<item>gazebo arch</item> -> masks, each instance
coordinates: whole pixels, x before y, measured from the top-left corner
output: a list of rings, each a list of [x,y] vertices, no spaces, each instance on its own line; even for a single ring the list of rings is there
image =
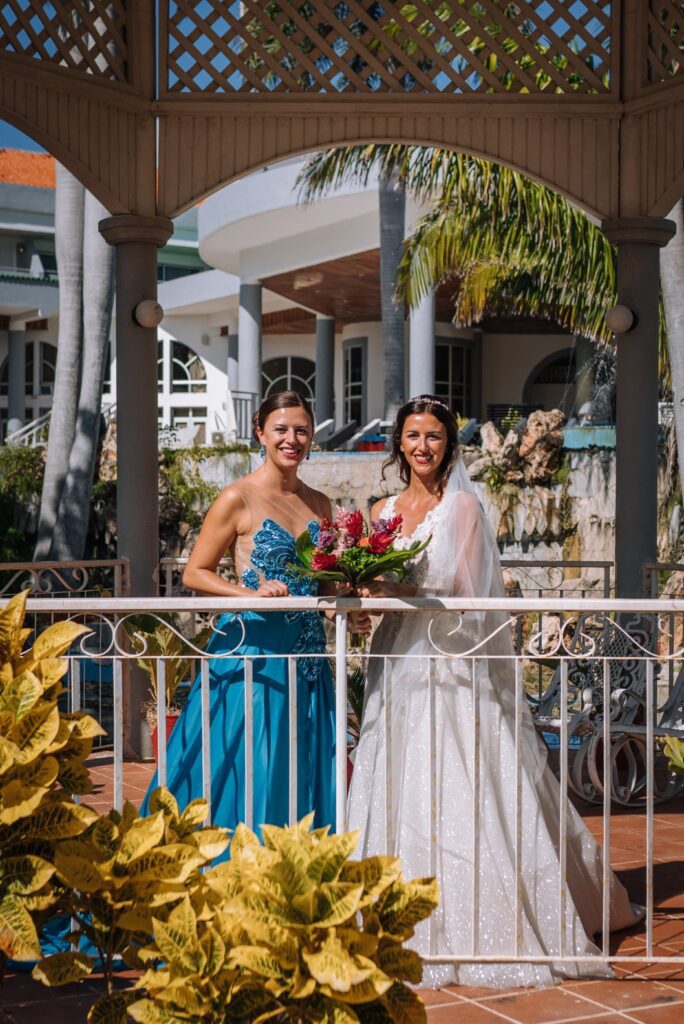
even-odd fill
[[[234,4],[219,0],[93,0],[90,8],[58,3],[27,8],[23,0],[8,0],[0,6],[0,113],[40,141],[102,199],[113,215],[101,225],[104,236],[117,247],[117,373],[119,377],[119,533],[121,553],[131,558],[133,593],[150,592],[156,566],[156,350],[154,329],[138,326],[131,313],[140,299],[156,297],[156,249],[171,233],[169,218],[224,183],[289,154],[362,140],[418,142],[464,149],[511,166],[557,189],[600,216],[618,252],[619,299],[637,313],[636,327],[618,343],[617,589],[622,597],[641,593],[641,564],[656,555],[658,252],[673,234],[673,224],[660,219],[681,195],[684,172],[684,33],[680,0],[531,0],[525,3],[416,0],[412,5],[380,2],[370,11],[362,0],[311,0],[306,9],[290,0],[266,7],[255,0]]]

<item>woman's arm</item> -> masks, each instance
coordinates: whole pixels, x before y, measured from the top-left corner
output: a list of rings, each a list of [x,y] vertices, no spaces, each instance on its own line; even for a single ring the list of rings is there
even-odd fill
[[[287,585],[276,580],[265,582],[256,590],[227,582],[218,575],[216,570],[223,555],[234,543],[239,532],[247,526],[248,512],[237,488],[228,487],[215,500],[208,511],[183,575],[183,582],[187,587],[203,594],[232,597],[236,596],[267,597],[287,596],[289,592]]]

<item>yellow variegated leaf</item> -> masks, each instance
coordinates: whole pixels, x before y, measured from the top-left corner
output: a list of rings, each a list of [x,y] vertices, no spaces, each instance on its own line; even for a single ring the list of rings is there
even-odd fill
[[[72,723],[65,720],[63,715],[60,715],[59,727],[55,736],[49,745],[45,749],[46,754],[64,751],[66,746],[71,740],[71,735]]]
[[[427,1018],[425,1007],[419,996],[405,985],[396,983],[382,996],[382,1001],[387,1008],[393,1021],[397,1024],[426,1024]]]
[[[68,621],[52,624],[37,637],[30,654],[31,660],[37,662],[45,658],[50,659],[58,657],[66,652],[73,642],[78,638],[91,632],[89,628],[79,623]]]
[[[9,893],[0,900],[0,950],[10,958],[20,961],[34,960],[42,956],[35,926],[20,897]]]
[[[412,950],[403,948],[395,943],[387,943],[380,948],[377,958],[378,965],[385,973],[394,979],[416,985],[420,984],[423,974],[423,962],[419,954]]]
[[[259,847],[260,843],[255,833],[242,823],[239,823],[235,831],[231,843],[231,859],[235,859],[246,847]]]
[[[316,1015],[314,1019],[321,1024],[359,1024],[359,1018],[352,1008],[344,1003],[318,996],[312,1008]],[[259,1018],[260,1021],[265,1018]],[[258,1024],[255,1020],[254,1024]]]
[[[118,823],[122,832],[123,833],[127,832],[131,826],[133,822],[137,820],[140,816],[137,808],[131,801],[126,800],[122,809]],[[115,821],[111,811],[109,816]]]
[[[352,987],[365,981],[375,973],[376,967],[372,962],[364,958],[351,956],[335,936],[331,933],[317,952],[310,953],[303,949],[302,954],[312,976],[319,984],[328,986],[335,993],[348,993]]]
[[[0,777],[6,773],[17,764],[18,747],[14,743],[4,736],[0,736]]]
[[[102,996],[93,1003],[87,1015],[87,1024],[125,1024],[129,1006],[137,998],[137,993],[130,991],[123,991]]]
[[[76,761],[69,761],[59,766],[59,782],[66,792],[75,795],[87,795],[93,791],[93,785],[90,773],[86,766]]]
[[[113,856],[119,848],[120,842],[120,832],[118,827],[108,816],[99,818],[92,831],[90,837],[92,842],[96,849],[109,856]]]
[[[18,855],[0,858],[0,889],[5,893],[24,895],[37,892],[48,882],[55,872],[55,867],[46,860],[38,856],[32,855]]]
[[[73,837],[80,834],[97,819],[97,813],[85,805],[79,805],[62,801],[44,804],[36,810],[34,814],[26,822],[22,822],[22,839],[49,839],[54,840]]]
[[[359,931],[357,927],[352,926],[348,927],[339,927],[335,929],[335,935],[350,954],[359,954],[370,958],[374,958],[379,945],[379,940],[376,934],[371,934],[367,931]]]
[[[95,862],[91,859],[87,859],[83,857],[66,855],[58,848],[55,855],[55,864],[60,877],[70,886],[84,893],[93,893],[98,892],[104,887],[104,880]]]
[[[204,858],[194,849],[190,846],[185,844],[170,844],[166,846],[152,850],[132,862],[129,869],[129,877],[134,884],[151,880],[158,880],[184,882],[193,871],[204,863]]]
[[[58,709],[53,705],[48,703],[40,705],[29,712],[17,723],[12,731],[11,739],[16,743],[19,749],[17,759],[20,764],[24,764],[49,751],[49,748],[60,728],[60,719]]]
[[[401,934],[412,930],[418,922],[426,918],[438,904],[439,896],[437,882],[433,877],[424,879],[416,879],[401,885],[395,885],[386,895],[379,913],[382,926],[385,931],[394,934]]]
[[[310,861],[307,868],[307,873],[310,879],[317,883],[335,881],[344,862],[354,851],[357,845],[359,832],[355,831],[341,835],[327,836],[320,840]]]
[[[26,671],[15,677],[0,695],[0,708],[12,712],[16,719],[20,719],[32,709],[43,694],[43,687],[38,677],[34,673]]]
[[[116,863],[122,865],[142,856],[158,845],[164,836],[164,819],[161,811],[146,818],[140,818],[133,822],[123,837],[116,855]]]
[[[75,951],[71,952],[61,952],[44,958],[33,968],[32,977],[50,987],[59,986],[79,981],[91,973],[94,966],[89,956],[82,952]]]
[[[219,828],[208,828],[200,831],[194,832],[187,836],[186,842],[191,842],[202,856],[210,861],[219,856],[225,851],[228,846],[230,841],[227,829]]]
[[[205,956],[198,943],[196,933],[196,918],[187,895],[171,913],[166,923],[153,917],[153,928],[155,941],[164,959],[170,964],[179,966],[188,971],[193,972],[201,970],[205,960]]]
[[[48,791],[47,788],[28,784],[19,778],[6,783],[0,790],[0,823],[10,825],[23,818],[28,818],[34,810],[38,807]]]
[[[58,760],[53,756],[46,756],[27,766],[22,772],[21,777],[23,781],[37,786],[48,787],[56,780],[60,766]]]
[[[149,810],[151,814],[160,811],[174,819],[179,818],[179,810],[177,802],[172,793],[164,787],[157,787],[151,794],[149,800]]]
[[[377,968],[364,980],[351,986],[343,994],[345,1003],[356,1005],[372,1002],[387,992],[393,984],[392,979],[388,977]],[[326,995],[333,998],[342,995],[327,985],[321,985],[320,990]]]
[[[190,832],[202,824],[206,819],[209,813],[209,809],[207,801],[202,799],[195,799],[188,804],[180,817],[177,828],[179,835],[183,836]]]
[[[144,999],[140,999],[128,1006],[128,1014],[139,1024],[188,1024],[188,1017],[178,1017],[165,1007],[158,1005],[150,1000]]]
[[[99,736],[106,735],[106,730],[90,715],[80,712],[62,716],[71,723],[71,735],[77,739],[93,739]]]
[[[226,948],[224,943],[218,930],[209,926],[201,938],[200,943],[206,959],[204,972],[207,977],[211,977],[217,973],[223,965],[226,959]]]
[[[24,590],[10,599],[8,603],[0,613],[0,662],[11,661],[15,659],[20,655],[23,643],[22,626],[25,616],[26,603],[28,591]]]
[[[320,927],[331,927],[344,923],[355,914],[358,909],[363,892],[363,886],[344,883],[323,883],[318,892],[318,903],[316,924]]]
[[[56,891],[49,887],[45,891],[21,896],[22,902],[26,910],[30,912],[47,910],[57,902],[58,896]]]
[[[67,667],[67,660],[63,658],[44,658],[35,666],[34,671],[41,681],[44,688],[49,688],[60,682],[66,673]]]
[[[294,970],[299,961],[299,945],[294,935],[286,928],[281,927],[271,922],[265,922],[246,917],[244,924],[246,930],[253,945],[263,945],[277,951],[278,957],[283,967]]]
[[[242,967],[262,977],[280,979],[285,977],[285,972],[278,958],[267,947],[242,945],[229,950],[228,962],[231,967]]]
[[[364,885],[364,894],[360,904],[362,909],[372,903],[401,876],[401,866],[398,858],[389,856],[373,856],[360,861],[352,861],[346,864],[340,874],[340,880]]]

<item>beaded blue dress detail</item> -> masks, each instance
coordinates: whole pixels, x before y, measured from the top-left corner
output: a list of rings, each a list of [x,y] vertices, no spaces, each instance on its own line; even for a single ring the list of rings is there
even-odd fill
[[[321,613],[301,610],[289,612],[250,611],[221,616],[206,650],[209,654],[210,700],[211,803],[213,823],[231,828],[246,820],[245,776],[244,657],[252,658],[253,682],[253,821],[255,828],[265,823],[283,825],[289,820],[289,692],[287,655],[297,655],[297,817],[315,811],[315,827],[335,824],[335,733],[333,683],[329,661],[325,654],[325,635]],[[202,795],[201,682],[197,676],[167,745],[167,785],[182,806]],[[240,574],[243,585],[256,591],[262,579],[286,582],[292,596],[316,596],[317,582],[293,573],[287,566],[297,560],[294,536],[273,519],[265,519],[253,538],[251,565]],[[156,774],[141,809],[146,814],[149,794],[158,784]],[[317,534],[318,524],[314,519],[306,525],[314,538]]]

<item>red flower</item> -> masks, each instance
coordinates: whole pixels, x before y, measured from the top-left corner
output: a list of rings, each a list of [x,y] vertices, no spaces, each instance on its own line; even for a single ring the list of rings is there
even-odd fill
[[[395,534],[399,531],[402,525],[403,521],[401,514],[397,514],[389,519],[382,521],[381,527],[384,532]]]
[[[338,558],[333,554],[328,554],[322,551],[316,549],[313,554],[312,561],[312,568],[316,570],[325,570],[334,569],[337,565]]]
[[[363,514],[358,510],[351,512],[344,508],[338,507],[336,511],[335,523],[338,528],[346,530],[350,538],[355,541],[359,539],[363,534],[364,526]]]
[[[394,539],[393,535],[386,532],[376,531],[371,534],[369,539],[368,548],[372,553],[381,555],[385,553],[392,544]]]

